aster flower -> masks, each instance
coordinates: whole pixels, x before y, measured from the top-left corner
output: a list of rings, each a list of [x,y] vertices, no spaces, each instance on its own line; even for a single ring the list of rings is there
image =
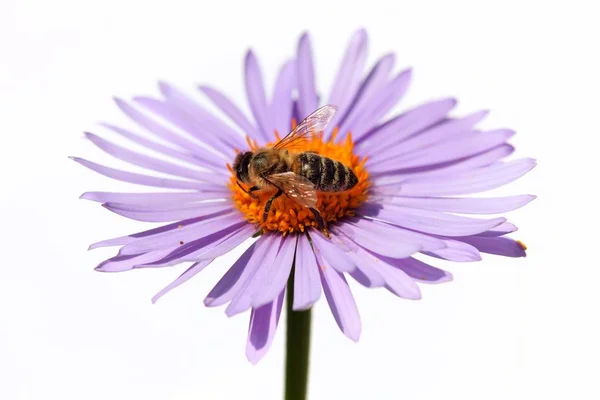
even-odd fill
[[[411,77],[411,70],[394,73],[394,54],[386,54],[365,74],[367,35],[362,29],[352,36],[325,104],[334,104],[339,109],[326,129],[303,142],[296,151],[313,151],[349,166],[359,180],[355,186],[344,192],[318,192],[317,208],[327,223],[329,238],[320,232],[313,213],[285,195],[275,201],[266,219],[262,219],[265,203],[274,191],[266,190],[251,196],[237,178],[231,166],[238,153],[272,145],[320,105],[316,86],[310,38],[305,34],[300,38],[295,59],[283,63],[270,98],[264,92],[263,77],[255,54],[250,50],[245,57],[245,88],[253,118],[248,118],[230,99],[214,88],[200,85],[199,90],[222,111],[228,121],[209,113],[202,105],[168,83],[159,83],[162,98],[137,97],[130,103],[117,98],[117,106],[143,130],[143,134],[105,123],[104,127],[161,157],[134,152],[90,133],[85,135],[99,148],[120,159],[162,175],[127,172],[75,157],[77,162],[101,174],[121,181],[158,188],[155,192],[126,193],[86,192],[82,198],[99,202],[108,210],[137,221],[169,223],[160,227],[95,243],[90,247],[119,246],[118,254],[96,266],[97,271],[116,272],[137,268],[173,266],[185,262],[194,262],[176,279],[153,297],[154,301],[199,273],[215,259],[252,238],[257,238],[207,295],[204,302],[209,307],[225,305],[229,317],[251,309],[247,348],[248,359],[255,364],[268,350],[276,331],[287,290],[290,311],[309,310],[323,293],[338,326],[345,335],[356,342],[361,334],[360,315],[347,281],[348,277],[367,287],[382,287],[401,298],[420,299],[419,284],[448,282],[453,275],[428,263],[436,258],[458,262],[480,261],[480,252],[510,257],[525,257],[525,245],[505,236],[517,229],[503,217],[477,218],[457,214],[499,214],[528,204],[535,196],[487,197],[461,197],[493,189],[517,179],[535,166],[533,159],[502,161],[515,150],[507,142],[514,132],[505,128],[483,132],[475,127],[486,115],[485,110],[461,117],[449,116],[457,101],[449,98],[428,102],[392,117],[385,117],[406,93]]]

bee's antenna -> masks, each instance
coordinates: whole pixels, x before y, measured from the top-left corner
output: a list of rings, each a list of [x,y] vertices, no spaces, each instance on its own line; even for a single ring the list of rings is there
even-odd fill
[[[250,194],[249,191],[248,191],[243,187],[239,181],[240,180],[236,180],[237,185],[241,188],[239,189],[243,189],[241,190],[243,191],[247,194]]]

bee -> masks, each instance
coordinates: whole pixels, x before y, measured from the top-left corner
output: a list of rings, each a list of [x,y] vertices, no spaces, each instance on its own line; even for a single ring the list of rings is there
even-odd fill
[[[247,193],[256,198],[253,192],[264,189],[272,189],[277,191],[266,202],[263,213],[263,222],[268,218],[273,201],[282,195],[286,195],[312,212],[321,231],[326,232],[325,222],[317,208],[317,192],[342,192],[352,188],[359,182],[352,169],[342,163],[310,151],[302,152],[295,152],[293,148],[298,148],[308,136],[322,132],[327,126],[337,111],[337,107],[330,105],[325,105],[315,111],[307,117],[288,134],[272,147],[265,147],[241,153],[236,156],[233,166],[239,186]],[[244,190],[240,182],[250,186],[248,190]]]

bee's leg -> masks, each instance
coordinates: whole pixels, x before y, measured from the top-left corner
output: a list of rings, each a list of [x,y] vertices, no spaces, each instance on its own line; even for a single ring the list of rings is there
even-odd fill
[[[320,213],[317,209],[313,208],[309,208],[309,209],[313,214],[314,215],[317,222],[319,228],[328,239],[330,237],[325,225],[325,222],[322,217]]]
[[[263,223],[267,219],[272,203],[276,198],[280,197],[283,193],[283,192],[279,187],[278,190],[273,196],[272,195],[266,203],[264,210],[263,217]]]
[[[257,199],[259,197],[252,193],[252,192],[260,189],[256,185],[254,186],[253,186],[247,190],[241,185],[239,181],[236,181],[238,186],[246,193],[252,197],[253,199]]]
[[[252,192],[259,190],[260,188],[256,185],[249,188],[247,193],[254,199],[258,199],[258,196]]]

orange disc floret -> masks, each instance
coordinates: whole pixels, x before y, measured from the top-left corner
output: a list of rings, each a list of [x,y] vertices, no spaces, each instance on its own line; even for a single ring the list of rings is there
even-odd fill
[[[362,159],[353,153],[354,145],[351,135],[347,135],[346,139],[339,142],[335,142],[337,127],[330,140],[324,142],[322,134],[307,138],[298,146],[294,148],[294,153],[312,151],[318,154],[340,162],[351,168],[358,179],[358,183],[351,189],[343,192],[317,192],[317,208],[327,223],[332,223],[346,216],[354,216],[354,210],[362,204],[367,198],[370,184],[368,172],[363,168],[367,158]],[[267,219],[263,222],[263,210],[268,199],[276,192],[272,189],[266,189],[255,192],[256,198],[252,197],[239,186],[235,175],[232,170],[232,175],[228,186],[232,192],[232,197],[235,204],[250,223],[256,224],[264,231],[279,231],[285,235],[296,232],[303,232],[308,227],[317,227],[318,225],[314,216],[309,210],[283,194],[273,202]],[[251,149],[257,149],[256,143],[248,138],[247,140]],[[277,143],[279,137],[276,133],[277,140],[265,147],[270,147]]]

